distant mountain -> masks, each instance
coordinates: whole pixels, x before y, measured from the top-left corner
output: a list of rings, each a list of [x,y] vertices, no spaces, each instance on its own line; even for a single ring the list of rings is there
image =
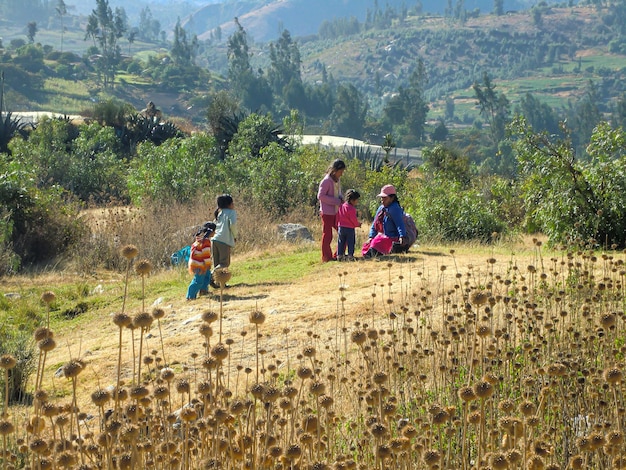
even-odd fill
[[[377,8],[382,11],[389,7],[397,10],[406,9],[414,12],[421,5],[421,12],[436,14],[444,14],[447,4],[442,0],[425,0],[421,1],[391,0],[380,1],[372,0],[277,0],[270,1],[252,0],[226,0],[205,4],[183,19],[183,24],[187,30],[197,35],[199,39],[208,39],[213,31],[219,26],[223,35],[227,36],[234,31],[234,17],[238,17],[240,23],[252,39],[259,42],[275,40],[283,29],[288,29],[293,37],[309,36],[317,33],[322,22],[334,19],[354,17],[361,22]],[[494,11],[494,0],[465,0],[464,7],[467,12],[478,11],[484,14]],[[504,0],[503,7],[505,11],[525,10],[536,4],[536,0]],[[558,2],[548,0],[547,4],[554,4]]]
[[[288,29],[294,37],[316,34],[324,21],[344,17],[354,17],[361,21],[365,21],[368,11],[373,12],[377,2],[379,10],[384,10],[388,6],[399,10],[403,8],[414,11],[421,4],[422,13],[443,14],[448,2],[441,0],[358,0],[109,0],[110,8],[123,7],[132,23],[137,23],[141,9],[148,7],[154,17],[159,21],[168,35],[179,17],[187,30],[202,39],[209,39],[212,31],[219,26],[226,38],[234,29],[233,19],[237,17],[249,36],[256,41],[263,42],[274,40],[279,36],[282,29]],[[464,10],[485,13],[493,12],[494,0],[464,0]],[[78,3],[72,6],[71,14],[88,15],[96,6],[95,0],[73,0]],[[528,9],[537,3],[537,0],[504,0],[504,11]],[[545,3],[553,4],[558,2],[552,0]],[[452,2],[453,9],[457,3],[456,0]],[[65,1],[69,6],[72,0]]]

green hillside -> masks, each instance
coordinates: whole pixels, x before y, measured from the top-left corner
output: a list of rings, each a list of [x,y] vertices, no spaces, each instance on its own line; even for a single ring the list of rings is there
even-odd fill
[[[487,72],[500,92],[505,93],[513,108],[527,92],[561,112],[582,96],[590,82],[596,86],[601,112],[610,113],[615,101],[624,91],[626,67],[626,40],[619,22],[615,21],[615,12],[625,8],[617,6],[613,10],[580,6],[556,8],[545,6],[498,16],[492,14],[468,15],[461,18],[421,15],[390,16],[389,26],[359,24],[356,31],[349,31],[344,20],[337,20],[317,35],[294,39],[301,56],[303,82],[313,85],[324,83],[354,85],[368,102],[370,116],[378,120],[388,99],[408,84],[410,75],[422,60],[424,71],[424,98],[429,105],[428,121],[445,116],[447,107],[450,124],[471,124],[478,114],[472,87]],[[4,109],[23,110],[52,110],[71,114],[81,112],[105,96],[116,96],[129,102],[139,109],[149,100],[157,102],[168,116],[184,118],[200,124],[203,120],[208,94],[224,86],[227,73],[227,37],[208,39],[197,44],[194,61],[203,71],[194,70],[190,76],[178,77],[175,64],[163,65],[171,54],[171,41],[136,37],[131,43],[125,35],[118,42],[124,58],[113,87],[103,88],[90,63],[89,52],[94,43],[85,39],[86,18],[68,16],[64,21],[65,30],[62,35],[59,18],[38,29],[34,41],[44,46],[44,67],[23,79],[9,64],[11,55],[20,55],[19,47],[27,42],[25,28],[4,23],[2,67],[6,74]],[[270,66],[270,43],[254,43],[250,38],[250,62],[253,69],[266,72]],[[49,49],[76,53],[72,58],[50,58]],[[451,104],[454,120],[449,118]]]

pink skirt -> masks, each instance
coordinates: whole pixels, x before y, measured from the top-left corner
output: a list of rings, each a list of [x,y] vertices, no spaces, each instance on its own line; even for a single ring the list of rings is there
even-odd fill
[[[367,242],[363,245],[362,250],[363,257],[371,247],[372,248],[385,255],[389,254],[391,252],[394,242],[398,241],[398,237],[389,237],[379,232],[369,243]]]

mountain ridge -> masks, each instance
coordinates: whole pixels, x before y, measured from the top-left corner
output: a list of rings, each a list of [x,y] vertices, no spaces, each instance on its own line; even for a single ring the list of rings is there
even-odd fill
[[[251,0],[213,3],[202,6],[181,21],[184,27],[202,40],[210,39],[218,26],[226,37],[235,30],[233,20],[236,16],[242,26],[253,40],[263,42],[274,40],[280,36],[282,29],[288,29],[294,37],[316,35],[322,22],[340,18],[354,17],[361,22],[365,21],[368,12],[373,13],[377,8],[382,11],[386,8],[407,8],[405,0],[387,0],[383,9],[376,0],[319,0],[312,2],[305,0],[277,0],[266,2]],[[493,10],[494,2],[490,0],[469,0],[464,2],[464,9],[469,12],[479,12],[484,14]],[[436,14],[444,14],[446,8],[443,1],[435,0],[427,0],[422,3],[421,12]],[[529,0],[509,0],[503,2],[503,11],[512,11],[529,8],[530,4]],[[553,1],[546,4],[558,3]]]

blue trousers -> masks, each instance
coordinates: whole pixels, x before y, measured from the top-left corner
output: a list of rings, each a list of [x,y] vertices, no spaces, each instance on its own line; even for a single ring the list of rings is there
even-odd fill
[[[342,227],[338,227],[338,243],[337,256],[345,256],[346,248],[349,256],[354,256],[355,244],[356,237],[354,228]]]
[[[188,287],[186,298],[189,299],[195,299],[201,290],[207,291],[208,289],[211,278],[211,271],[201,272],[200,270],[196,270],[194,276],[191,281]]]

